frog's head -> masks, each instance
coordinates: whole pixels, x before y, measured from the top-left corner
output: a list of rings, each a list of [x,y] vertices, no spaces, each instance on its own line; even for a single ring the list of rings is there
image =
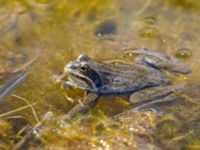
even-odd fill
[[[81,55],[74,61],[72,61],[68,63],[65,67],[64,71],[68,76],[69,82],[71,86],[77,87],[85,90],[89,90],[94,91],[99,87],[102,85],[102,81],[100,76],[98,72],[94,69],[99,67],[95,67],[99,64],[97,63],[86,55]]]

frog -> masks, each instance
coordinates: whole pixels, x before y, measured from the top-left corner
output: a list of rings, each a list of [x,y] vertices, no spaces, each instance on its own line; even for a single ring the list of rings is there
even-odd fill
[[[67,88],[71,87],[75,87],[86,91],[87,95],[84,97],[83,102],[78,104],[69,111],[63,118],[63,120],[69,120],[75,118],[80,114],[84,114],[93,108],[97,103],[101,96],[124,96],[128,97],[129,102],[133,104],[139,104],[136,109],[131,110],[137,112],[151,108],[154,104],[170,102],[176,100],[181,94],[185,92],[185,88],[179,85],[173,84],[171,79],[167,76],[165,72],[170,72],[178,74],[187,74],[191,73],[190,67],[180,60],[172,56],[165,54],[161,53],[157,51],[146,48],[139,48],[137,49],[132,49],[132,52],[135,58],[134,63],[130,65],[124,64],[110,64],[98,61],[93,59],[86,55],[82,54],[75,60],[70,62],[64,67],[64,71],[61,78],[63,86]],[[62,79],[68,75],[68,81]]]

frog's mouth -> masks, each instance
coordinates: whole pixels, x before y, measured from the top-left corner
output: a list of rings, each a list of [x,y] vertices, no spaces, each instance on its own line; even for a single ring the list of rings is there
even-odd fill
[[[68,72],[68,80],[65,85],[65,86],[69,86],[78,88],[89,91],[93,91],[93,92],[97,91],[96,88],[96,86],[89,77],[87,77],[76,72]]]

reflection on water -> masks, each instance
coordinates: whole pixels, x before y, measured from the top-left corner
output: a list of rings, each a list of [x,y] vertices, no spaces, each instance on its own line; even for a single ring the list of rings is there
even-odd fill
[[[96,108],[89,115],[82,118],[72,125],[69,129],[65,129],[54,127],[54,123],[46,127],[47,133],[41,141],[44,146],[54,148],[56,147],[74,149],[81,147],[85,149],[91,148],[96,149],[135,149],[139,148],[172,149],[194,149],[200,147],[199,120],[200,109],[199,98],[199,92],[200,87],[199,80],[199,58],[200,54],[199,49],[200,42],[198,37],[200,33],[199,24],[199,16],[200,4],[198,1],[182,0],[168,0],[164,1],[160,0],[125,0],[121,1],[107,0],[92,0],[94,1],[68,0],[59,1],[51,0],[15,0],[11,1],[1,0],[0,5],[0,73],[5,72],[11,72],[17,68],[22,67],[38,55],[38,49],[45,47],[35,62],[25,67],[30,75],[26,82],[16,90],[15,94],[26,99],[30,103],[34,103],[34,108],[39,119],[48,111],[53,111],[56,116],[62,116],[77,103],[66,100],[66,92],[53,82],[52,77],[62,72],[65,64],[74,59],[81,54],[86,54],[93,58],[103,61],[116,60],[120,60],[123,62],[131,63],[134,59],[130,52],[125,57],[124,52],[129,48],[134,47],[146,47],[170,54],[181,59],[191,67],[193,71],[191,75],[187,76],[181,76],[175,75],[174,82],[186,86],[188,89],[185,103],[177,107],[169,109],[168,114],[162,115],[148,112],[132,116],[128,115],[117,122],[113,122],[110,117],[129,108],[129,104],[121,99],[112,97],[102,98]],[[0,148],[12,147],[14,143],[22,138],[26,132],[26,125],[36,124],[35,118],[29,106],[28,109],[24,109],[0,118],[0,126],[2,130],[0,133]],[[11,95],[5,102],[0,104],[0,113],[8,112],[27,105],[25,102]],[[0,77],[2,84],[7,78],[7,73]],[[70,95],[77,95],[76,91],[71,90]],[[62,139],[57,144],[57,138]]]

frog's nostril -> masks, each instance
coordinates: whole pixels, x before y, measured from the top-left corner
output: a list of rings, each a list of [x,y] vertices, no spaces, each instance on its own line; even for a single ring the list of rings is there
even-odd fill
[[[75,69],[76,67],[73,62],[68,63],[65,67],[65,71],[67,71],[67,69]]]

